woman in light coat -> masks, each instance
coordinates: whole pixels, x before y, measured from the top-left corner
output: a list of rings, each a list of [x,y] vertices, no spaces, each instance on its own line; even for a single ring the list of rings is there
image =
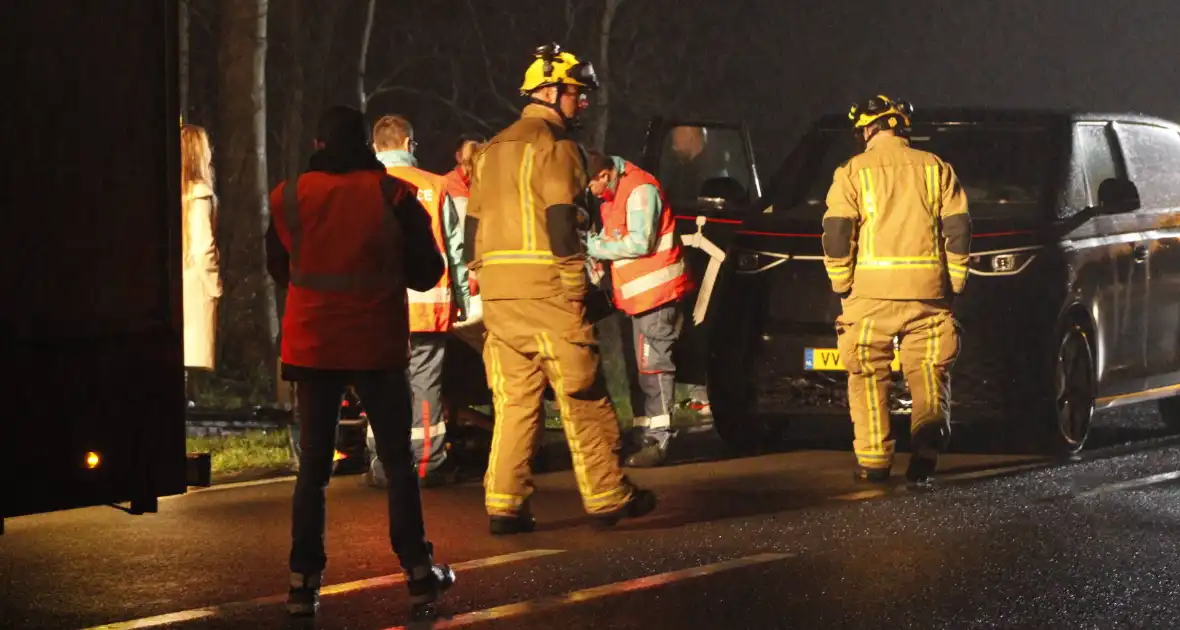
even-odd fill
[[[214,181],[210,143],[205,129],[199,126],[185,124],[181,130],[182,176],[182,227],[184,342],[184,359],[186,368],[212,370],[215,366],[217,315],[217,305],[222,292],[219,265],[219,254],[214,235],[216,222],[216,197],[213,191]]]

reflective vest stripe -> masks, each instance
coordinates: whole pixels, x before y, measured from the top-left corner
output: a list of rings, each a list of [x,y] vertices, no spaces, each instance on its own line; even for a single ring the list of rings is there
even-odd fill
[[[628,299],[666,283],[673,281],[686,272],[682,259],[673,263],[624,283],[619,289],[623,298]]]
[[[666,233],[659,237],[656,249],[651,253],[653,255],[671,250],[676,243],[675,233]],[[612,266],[617,269],[634,263],[642,259],[622,259],[612,262]]]
[[[433,288],[423,292],[416,291],[411,289],[407,290],[408,303],[431,304],[445,304],[449,306],[451,299],[449,288],[437,286]]]
[[[314,291],[327,291],[346,292],[374,290],[390,286],[392,276],[385,274],[339,274],[302,271],[300,261],[302,234],[298,198],[298,179],[284,184],[284,217],[291,244],[288,254],[290,262],[290,285]],[[389,213],[384,213],[382,219],[383,224],[388,221]]]

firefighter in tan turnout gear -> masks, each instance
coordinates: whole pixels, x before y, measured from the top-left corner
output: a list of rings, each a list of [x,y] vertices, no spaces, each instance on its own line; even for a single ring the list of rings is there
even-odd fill
[[[642,516],[655,508],[655,496],[630,484],[619,467],[619,425],[601,373],[596,335],[586,316],[585,298],[589,282],[585,269],[586,255],[579,230],[587,228],[588,214],[576,204],[588,184],[583,149],[567,135],[580,109],[586,106],[586,91],[598,86],[592,67],[554,45],[541,46],[526,73],[520,92],[531,99],[520,119],[494,137],[476,159],[466,217],[466,258],[478,280],[487,332],[483,356],[495,406],[495,425],[485,484],[485,500],[492,534],[501,535],[531,531],[536,526],[528,508],[532,487],[530,463],[541,427],[543,394],[547,382],[552,386],[573,460],[574,471],[585,509],[599,525],[611,526],[624,517]]]
[[[924,482],[932,474],[950,435],[950,370],[959,352],[958,324],[951,314],[951,300],[965,288],[972,230],[965,196],[952,167],[932,153],[911,148],[908,138],[913,107],[880,95],[850,109],[856,134],[864,140],[865,150],[836,169],[823,220],[824,263],[834,291],[842,297],[842,315],[836,320],[839,354],[849,374],[849,404],[855,432],[854,449],[858,464],[857,479],[883,483],[890,477],[895,443],[890,431],[889,387],[895,337],[899,340],[900,365],[913,396],[911,424],[912,456],[905,476],[909,482]]]

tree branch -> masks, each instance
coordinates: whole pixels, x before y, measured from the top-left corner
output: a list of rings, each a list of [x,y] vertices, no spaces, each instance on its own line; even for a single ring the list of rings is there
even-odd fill
[[[359,109],[363,114],[366,110],[368,100],[365,91],[365,85],[368,51],[370,43],[374,20],[376,0],[368,0],[367,13],[361,40],[361,45],[358,68],[357,83],[357,93],[359,101]]]
[[[509,99],[502,95],[494,80],[495,73],[493,69],[485,38],[478,15],[471,0],[466,0],[466,5],[476,32],[485,69],[486,76],[492,99],[498,104],[515,116],[519,113],[519,107]]]
[[[457,99],[446,97],[434,92],[406,86],[398,85],[396,86],[388,86],[374,92],[371,97],[379,94],[400,93],[413,95],[438,101],[448,106],[458,117],[467,119],[478,125],[487,131],[494,133],[498,129],[485,119],[458,103]]]

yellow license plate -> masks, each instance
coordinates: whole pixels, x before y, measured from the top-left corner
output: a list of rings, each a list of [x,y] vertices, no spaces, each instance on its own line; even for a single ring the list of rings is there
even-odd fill
[[[804,348],[804,369],[810,371],[846,371],[842,362],[837,349],[823,348]],[[900,359],[895,355],[891,364],[891,371],[900,372]]]

